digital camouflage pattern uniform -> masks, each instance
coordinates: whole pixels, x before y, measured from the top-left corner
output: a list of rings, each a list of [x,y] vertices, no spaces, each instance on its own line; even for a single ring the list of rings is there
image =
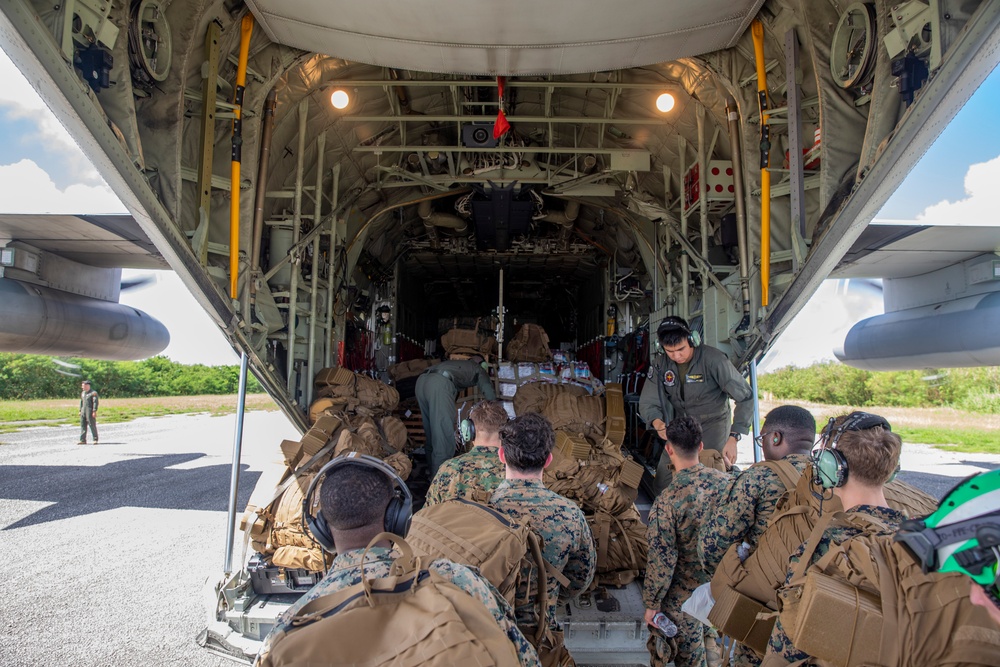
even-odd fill
[[[752,550],[756,548],[760,537],[766,529],[777,502],[787,490],[777,473],[761,462],[751,466],[730,481],[716,501],[717,512],[701,527],[699,543],[699,554],[706,570],[710,575],[714,573],[726,552],[732,544],[746,542]],[[801,475],[811,459],[805,454],[791,454],[781,459],[791,463]]]
[[[779,617],[772,632],[764,662],[770,665],[788,664],[809,658],[807,654],[796,649],[785,632]],[[902,512],[886,507],[866,505],[858,505],[846,513],[852,515],[860,515],[870,517],[886,525],[886,529],[870,529],[870,534],[878,536],[894,535],[898,526],[906,517]],[[832,544],[838,545],[862,532],[859,527],[834,525],[826,530],[820,539],[811,560],[811,564],[815,564],[828,552]],[[786,586],[792,579],[795,567],[801,560],[805,553],[807,544],[803,543],[789,559],[789,567],[785,582]]]
[[[555,613],[558,596],[573,597],[588,588],[595,574],[597,558],[592,534],[582,511],[575,503],[548,489],[538,480],[509,479],[503,482],[490,498],[490,504],[519,523],[530,523],[531,528],[543,539],[543,558],[565,576],[569,583],[564,589],[553,576],[547,577],[548,605],[547,615],[550,627],[558,628]],[[518,623],[526,625],[537,624],[535,605],[530,603],[517,606],[515,613]],[[517,592],[517,599],[527,599],[528,566],[523,566],[522,581]]]
[[[505,479],[505,465],[500,461],[497,447],[477,446],[462,455],[448,460],[443,463],[434,477],[427,492],[425,506],[460,498],[481,501],[473,497],[474,491],[484,494],[483,501],[489,498]]]
[[[436,559],[425,569],[432,570],[483,603],[496,620],[498,625],[512,641],[522,667],[540,667],[536,651],[517,628],[509,604],[488,582],[468,567],[443,559]],[[337,555],[328,574],[287,610],[278,617],[274,627],[263,643],[258,660],[269,650],[271,638],[281,630],[287,628],[294,614],[309,602],[318,598],[361,583],[361,562],[365,549],[356,549]],[[385,547],[372,547],[364,564],[364,574],[369,578],[380,578],[389,576],[394,551]]]
[[[678,653],[674,658],[675,667],[703,666],[707,663],[704,638],[706,626],[681,611],[681,606],[698,586],[708,582],[710,578],[698,557],[698,539],[700,526],[706,522],[714,509],[714,500],[722,491],[730,478],[726,474],[699,464],[675,473],[669,486],[657,498],[650,511],[646,534],[649,545],[647,565],[643,590],[644,608],[662,610],[678,627],[677,643]]]
[[[456,400],[459,390],[476,386],[487,400],[495,400],[496,394],[486,369],[481,365],[469,360],[447,360],[426,370],[418,377],[415,387],[415,394],[419,405],[426,438],[425,444],[430,476],[434,476],[441,465],[455,454],[455,435],[458,414],[456,406]]]
[[[706,449],[714,449],[721,452],[731,431],[745,435],[749,432],[753,416],[753,395],[750,386],[724,353],[711,346],[701,345],[696,348],[682,378],[677,364],[664,354],[652,362],[640,396],[639,415],[648,426],[657,418],[667,423],[673,418],[686,415],[695,418],[703,428],[703,442]],[[658,463],[654,484],[658,494],[670,483],[669,456],[664,451]],[[735,409],[730,422],[729,398],[735,400]]]
[[[731,545],[746,541],[751,550],[755,549],[774,511],[776,503],[787,490],[777,473],[761,462],[753,465],[731,480],[716,501],[717,512],[701,526],[698,549],[701,560],[709,577],[713,576],[724,555]],[[734,665],[759,665],[761,660],[753,650],[741,644],[735,646]],[[791,463],[801,475],[810,460],[809,456],[804,454],[791,454],[781,459]]]

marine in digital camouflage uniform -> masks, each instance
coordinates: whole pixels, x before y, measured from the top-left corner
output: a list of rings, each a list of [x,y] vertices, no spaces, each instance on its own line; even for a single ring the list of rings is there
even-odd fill
[[[795,647],[786,633],[779,617],[772,632],[765,658],[764,664],[771,665],[790,664],[810,657]],[[894,534],[898,526],[906,517],[902,512],[886,507],[866,505],[860,505],[852,509],[848,514],[870,517],[884,524],[887,528],[866,531],[875,536],[890,536]],[[822,535],[809,563],[814,564],[828,552],[832,545],[839,545],[862,532],[861,528],[853,526],[831,526]],[[791,580],[796,566],[801,560],[808,545],[803,543],[789,559],[789,569],[786,578],[786,586]]]
[[[824,431],[819,456],[829,459],[832,453],[821,450],[836,449],[845,463],[835,467],[817,466],[825,487],[840,499],[843,507],[848,508],[847,517],[857,520],[869,519],[874,523],[845,524],[838,521],[829,526],[818,540],[809,562],[811,566],[829,552],[830,548],[864,532],[876,536],[888,536],[894,534],[898,526],[905,518],[904,514],[887,506],[882,488],[898,469],[902,443],[900,437],[892,433],[888,422],[879,416],[861,412],[855,412],[832,421]],[[768,667],[774,667],[808,659],[808,655],[797,649],[790,640],[779,617],[773,630],[763,662]],[[808,540],[789,558],[789,567],[785,583],[791,583],[797,566],[811,547]],[[839,474],[824,474],[824,470]]]
[[[323,544],[328,551],[335,547],[339,552],[325,577],[278,618],[274,627],[264,642],[256,664],[269,652],[275,635],[289,626],[296,612],[311,601],[360,583],[363,578],[389,576],[393,555],[387,540],[366,548],[382,532],[388,530],[405,531],[409,518],[405,503],[394,494],[394,487],[405,488],[405,484],[398,476],[387,474],[380,463],[337,458],[318,474],[326,474],[319,491],[320,513],[312,519],[327,526],[333,544]],[[426,566],[484,604],[510,640],[523,667],[540,667],[537,653],[517,627],[510,606],[491,584],[470,568],[444,559],[436,559]],[[395,521],[386,526],[390,502],[396,504],[393,514],[404,519],[406,526]],[[342,641],[343,638],[332,637],[330,641]],[[362,563],[367,548],[367,558]]]
[[[511,421],[501,432],[501,455],[506,467],[506,479],[492,495],[490,504],[519,523],[527,523],[543,539],[543,557],[569,581],[565,587],[553,576],[547,576],[548,605],[547,616],[550,627],[558,628],[555,616],[556,602],[559,597],[573,597],[588,588],[595,574],[597,558],[593,537],[582,511],[575,503],[546,488],[541,479],[543,469],[551,460],[551,451],[554,444],[554,432],[547,418],[537,414],[525,414]],[[517,606],[515,614],[519,624],[531,625],[538,622],[534,605],[530,603]],[[528,570],[522,572],[522,583],[517,593],[518,599],[527,598]]]
[[[433,479],[426,496],[426,505],[462,498],[485,502],[505,478],[505,467],[498,455],[500,441],[499,430],[508,422],[508,415],[500,401],[482,401],[474,406],[469,417],[475,427],[474,440],[475,446],[467,453],[444,462]]]
[[[717,512],[700,527],[699,554],[707,571],[711,576],[732,544],[746,543],[751,551],[755,549],[774,511],[776,503],[787,490],[779,475],[767,464],[758,462],[731,480],[716,502]],[[769,412],[763,424],[759,438],[765,461],[788,461],[800,475],[809,462],[809,453],[814,444],[816,432],[815,419],[806,409],[796,406],[779,406]]]
[[[597,558],[592,534],[583,513],[575,503],[546,488],[541,480],[508,479],[504,481],[491,497],[490,504],[520,523],[530,523],[531,528],[543,539],[543,557],[565,576],[569,583],[565,588],[552,576],[546,577],[549,603],[547,613],[550,626],[556,626],[555,610],[558,597],[572,598],[588,588],[595,574]],[[516,608],[518,623],[536,623],[535,607],[530,603]],[[525,599],[528,593],[523,584],[517,594],[517,599]]]
[[[524,667],[534,667],[540,664],[535,650],[516,626],[509,604],[485,579],[467,567],[444,559],[437,559],[429,564],[426,569],[435,572],[484,604],[516,649],[520,664]],[[331,594],[361,583],[362,570],[361,562],[365,549],[354,549],[338,555],[326,576],[277,619],[276,624],[269,637],[288,627],[294,614],[309,602],[327,594]],[[388,576],[393,558],[392,550],[386,547],[374,547],[369,550],[364,566],[364,573],[367,578],[380,578]],[[263,652],[269,650],[269,642],[265,641]]]
[[[698,557],[698,538],[700,528],[714,510],[714,499],[722,490],[730,478],[727,474],[704,466],[697,460],[701,446],[701,429],[692,417],[679,417],[666,426],[667,452],[676,470],[670,484],[656,499],[650,511],[646,533],[649,547],[643,594],[647,623],[655,611],[662,611],[678,626],[677,653],[673,660],[676,667],[703,666],[707,663],[704,637],[706,626],[680,610],[695,588],[711,580]]]

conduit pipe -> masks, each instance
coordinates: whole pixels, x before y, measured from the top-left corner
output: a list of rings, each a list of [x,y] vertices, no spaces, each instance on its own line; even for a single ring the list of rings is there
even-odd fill
[[[559,242],[561,247],[565,250],[568,246],[570,237],[576,221],[579,215],[580,205],[579,201],[569,199],[564,210],[559,212],[548,213],[540,218],[543,221],[553,223],[560,226]]]
[[[234,99],[231,168],[230,236],[229,266],[230,270],[230,297],[235,300],[237,293],[239,262],[239,247],[240,181],[242,138],[242,108],[245,89],[247,64],[254,19],[252,14],[248,12],[243,18],[241,24],[241,37]]]
[[[770,183],[769,160],[771,144],[770,139],[768,105],[766,81],[766,65],[764,55],[764,41],[763,24],[755,18],[752,23],[752,34],[754,46],[757,76],[758,102],[761,119],[761,156],[760,160],[761,176],[761,305],[767,307],[769,300],[770,254]]]
[[[428,232],[431,239],[432,246],[436,248],[438,245],[437,227],[441,227],[453,230],[457,234],[462,234],[466,232],[468,228],[467,222],[457,215],[433,211],[430,200],[423,200],[418,205],[418,214]]]
[[[255,273],[259,270],[259,265],[264,223],[264,207],[266,198],[267,182],[269,170],[269,157],[273,133],[276,102],[276,91],[273,87],[268,93],[265,99],[262,122],[261,147],[258,169],[253,226],[251,252],[251,266]],[[255,286],[251,282],[251,301],[256,290]]]
[[[299,243],[301,232],[302,198],[305,144],[308,112],[308,97],[299,102],[298,111],[298,137],[293,218],[293,252],[301,252],[297,247]],[[294,397],[295,392],[293,383],[294,367],[294,355],[296,344],[296,336],[298,281],[301,270],[298,262],[295,258],[291,258],[291,272],[287,332],[287,389],[290,396]]]
[[[313,400],[315,369],[316,331],[316,325],[319,285],[318,271],[320,256],[320,243],[321,233],[317,233],[313,238],[312,247],[310,309],[308,333],[308,340],[306,398],[306,405],[311,405]],[[315,202],[313,221],[314,229],[319,229],[321,224],[323,167],[324,162],[326,138],[324,131],[317,136],[316,143],[317,155],[316,159]]]
[[[334,301],[334,296],[337,262],[337,212],[339,208],[339,197],[340,163],[334,165],[332,172],[331,197],[329,269],[326,317],[326,350],[325,367],[331,367],[333,363],[333,352],[335,336]]]
[[[749,329],[750,323],[749,260],[747,237],[746,216],[746,205],[740,131],[739,114],[735,98],[728,96],[726,105],[730,142],[733,173],[738,247],[740,284],[742,297],[743,318],[737,327],[737,331]]]

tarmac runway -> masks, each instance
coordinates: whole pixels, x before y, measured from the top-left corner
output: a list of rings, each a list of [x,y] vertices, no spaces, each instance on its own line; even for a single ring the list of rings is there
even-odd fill
[[[100,425],[100,445],[75,446],[78,434],[76,426],[42,427],[0,436],[0,556],[7,574],[0,582],[0,596],[8,638],[0,643],[0,665],[7,667],[63,665],[91,666],[174,665],[217,667],[234,663],[198,648],[194,637],[206,626],[202,590],[208,577],[217,578],[224,566],[227,505],[235,422],[234,416],[181,415]],[[956,454],[921,445],[904,445],[902,478],[938,496],[972,472],[1000,467],[1000,456]],[[283,438],[297,439],[297,432],[280,412],[246,413],[238,507],[242,511],[265,462],[280,457],[278,445]]]

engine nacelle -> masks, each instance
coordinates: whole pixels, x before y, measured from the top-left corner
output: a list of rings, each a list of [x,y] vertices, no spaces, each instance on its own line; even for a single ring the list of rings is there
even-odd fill
[[[887,313],[863,320],[850,329],[841,349],[835,350],[836,357],[844,363],[858,368],[875,371],[988,366],[1000,366],[1000,292],[991,292],[943,303]]]
[[[170,339],[168,331],[162,323],[145,313],[129,306],[52,289],[7,278],[0,278],[0,350],[16,353],[82,357],[109,360],[137,360],[154,356],[165,349]]]

